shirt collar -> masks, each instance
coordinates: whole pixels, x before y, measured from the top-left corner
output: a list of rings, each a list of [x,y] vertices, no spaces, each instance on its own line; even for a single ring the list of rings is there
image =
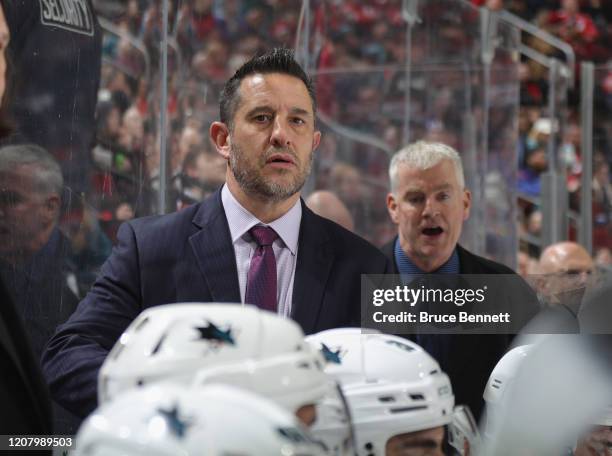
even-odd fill
[[[301,202],[299,198],[286,214],[267,224],[262,222],[240,204],[225,184],[222,189],[221,194],[222,202],[226,215],[233,244],[253,227],[259,224],[268,226],[274,229],[287,248],[295,255],[297,250],[302,212]]]
[[[427,274],[413,263],[400,246],[399,237],[397,237],[394,246],[394,255],[397,267],[400,274]],[[431,272],[431,274],[460,274],[460,266],[458,253],[456,247],[449,259],[435,271]]]

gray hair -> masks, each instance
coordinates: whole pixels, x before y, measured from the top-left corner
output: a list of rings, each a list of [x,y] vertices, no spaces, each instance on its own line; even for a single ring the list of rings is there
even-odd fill
[[[459,155],[456,150],[449,146],[442,143],[422,141],[418,141],[402,148],[392,157],[389,169],[389,174],[391,189],[392,193],[397,189],[398,181],[398,171],[399,165],[404,165],[421,170],[429,169],[435,166],[444,160],[450,160],[454,167],[457,180],[461,189],[465,187],[465,181],[462,163]]]
[[[35,171],[33,174],[35,189],[42,194],[56,193],[61,197],[63,189],[63,181],[62,172],[60,166],[53,156],[40,146],[33,144],[19,144],[6,146],[0,148],[0,172],[5,172],[10,171],[18,166],[31,165],[35,167]]]

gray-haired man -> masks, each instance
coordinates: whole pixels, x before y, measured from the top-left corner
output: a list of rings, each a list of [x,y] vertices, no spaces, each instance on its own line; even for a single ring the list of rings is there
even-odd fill
[[[464,222],[469,216],[471,204],[471,194],[466,188],[460,156],[452,147],[439,143],[419,141],[398,151],[392,159],[389,170],[391,190],[387,196],[387,207],[392,220],[398,227],[398,236],[381,250],[391,259],[396,272],[400,274],[515,274],[510,268],[471,253],[458,244]],[[417,342],[434,356],[451,379],[457,402],[469,405],[477,419],[480,415],[483,404],[482,395],[488,376],[509,345],[509,335],[456,335],[424,334],[416,336]],[[537,307],[537,298],[525,284],[524,290],[520,290],[525,298]]]

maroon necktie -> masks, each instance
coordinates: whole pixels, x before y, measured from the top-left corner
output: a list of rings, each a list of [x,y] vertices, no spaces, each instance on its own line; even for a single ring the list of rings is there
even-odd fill
[[[249,232],[258,245],[251,259],[247,280],[245,303],[250,304],[254,304],[262,309],[276,312],[277,308],[277,281],[276,262],[273,249],[272,244],[279,236],[272,228],[263,226],[255,226],[249,230]]]

